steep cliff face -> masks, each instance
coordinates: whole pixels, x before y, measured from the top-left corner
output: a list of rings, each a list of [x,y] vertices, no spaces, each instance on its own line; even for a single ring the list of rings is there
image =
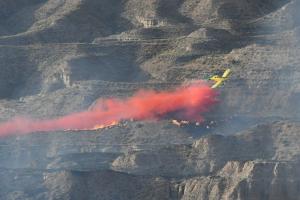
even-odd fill
[[[299,180],[294,175],[298,174],[298,170],[294,170],[297,164],[291,163],[256,162],[251,161],[245,162],[228,162],[218,174],[214,176],[193,178],[186,181],[184,193],[181,199],[284,199],[298,199],[299,191],[298,193],[297,187]]]
[[[52,133],[19,137],[17,141],[13,138],[1,140],[2,154],[1,173],[5,178],[1,180],[1,191],[3,199],[13,196],[31,197],[35,199],[81,199],[85,197],[89,199],[147,199],[280,199],[297,199],[299,194],[298,187],[300,183],[298,166],[300,156],[299,145],[299,123],[283,121],[258,126],[233,136],[208,135],[196,140],[192,140],[184,133],[163,132],[164,127],[159,127],[160,132],[150,138],[141,130],[137,131],[135,126],[131,131],[110,129],[99,132],[79,132],[68,135],[64,133]],[[30,183],[37,186],[28,188],[26,183]],[[124,134],[122,141],[118,134]],[[167,138],[174,138],[168,142]],[[27,149],[26,153],[21,151]]]
[[[127,121],[115,127],[94,131],[74,131],[39,133],[23,136],[0,138],[0,199],[191,199],[299,199],[299,153],[300,109],[299,11],[300,5],[298,0],[265,0],[261,1],[231,0],[147,0],[143,1],[131,0],[1,0],[0,8],[0,121],[5,121],[17,115],[30,116],[37,118],[51,118],[83,110],[93,106],[98,97],[127,97],[142,88],[159,90],[173,88],[182,83],[197,79],[205,79],[223,69],[231,68],[233,72],[231,77],[220,90],[220,102],[213,112],[206,116],[208,122],[200,126],[177,127],[167,119],[155,122],[141,121]]]

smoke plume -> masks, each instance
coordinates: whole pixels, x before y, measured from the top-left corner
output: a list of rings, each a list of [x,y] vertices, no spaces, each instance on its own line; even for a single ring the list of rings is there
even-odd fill
[[[200,122],[204,120],[202,114],[209,111],[213,105],[217,102],[217,92],[202,82],[198,82],[192,84],[180,87],[174,90],[158,92],[151,90],[141,90],[134,94],[133,96],[126,99],[118,99],[114,98],[108,99],[100,99],[92,109],[60,117],[55,119],[43,120],[37,120],[17,117],[7,122],[0,124],[0,136],[4,136],[24,134],[35,132],[40,132],[64,130],[89,130],[100,125],[105,126],[119,121],[132,119],[137,120],[143,120],[160,119],[171,113],[176,113],[176,115],[191,121]]]

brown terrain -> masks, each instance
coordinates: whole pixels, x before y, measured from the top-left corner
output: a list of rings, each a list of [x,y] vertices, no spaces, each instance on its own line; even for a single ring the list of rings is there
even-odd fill
[[[300,198],[300,0],[295,0],[121,0],[0,0],[0,121],[4,122],[17,115],[24,115],[42,119],[52,118],[87,109],[100,97],[126,97],[143,87],[157,90],[168,89],[188,81],[207,78],[221,69],[231,68],[233,72],[231,77],[220,90],[220,104],[206,116],[207,122],[199,126],[190,125],[183,127],[176,126],[167,119],[156,122],[142,121],[129,121],[113,127],[94,131],[75,131],[35,133],[29,135],[0,138],[0,200],[83,200],[158,200],[162,199],[181,200],[296,200]]]

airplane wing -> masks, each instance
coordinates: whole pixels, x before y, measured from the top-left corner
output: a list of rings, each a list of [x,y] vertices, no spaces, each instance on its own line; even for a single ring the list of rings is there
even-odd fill
[[[217,82],[212,86],[210,87],[213,88],[213,89],[219,87],[223,82],[223,80]]]
[[[227,70],[223,73],[222,78],[227,78],[231,72],[231,70],[229,69],[225,69]]]

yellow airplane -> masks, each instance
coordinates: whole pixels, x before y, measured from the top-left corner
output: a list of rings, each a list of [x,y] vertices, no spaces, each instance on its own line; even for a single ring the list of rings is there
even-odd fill
[[[231,72],[231,70],[230,69],[226,69],[222,76],[216,75],[212,76],[209,80],[211,80],[215,81],[215,83],[212,87],[211,85],[211,88],[216,88],[220,86],[221,84],[222,86],[222,83],[228,79]]]

